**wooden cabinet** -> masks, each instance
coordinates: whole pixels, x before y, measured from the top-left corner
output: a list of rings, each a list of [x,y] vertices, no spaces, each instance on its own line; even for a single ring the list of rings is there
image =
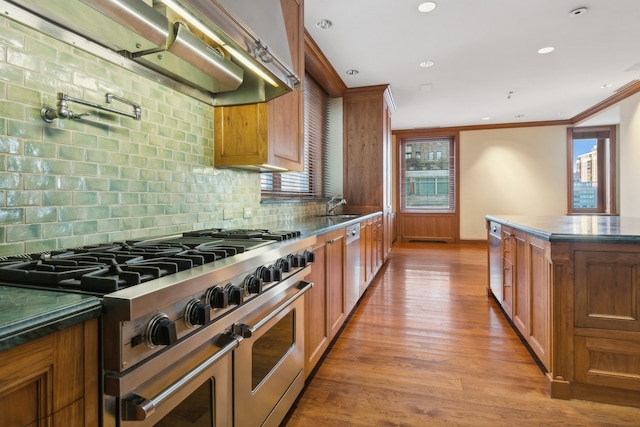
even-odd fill
[[[233,167],[264,171],[279,170],[302,171],[304,158],[304,92],[298,89],[267,102],[247,105],[214,107],[214,166],[219,167]],[[294,70],[302,80],[304,75],[304,55],[303,0],[281,0],[290,47]]]
[[[513,293],[514,287],[514,279],[515,271],[514,264],[515,246],[513,243],[513,234],[511,230],[503,227],[502,236],[502,289],[502,297],[501,304],[503,309],[509,318],[513,318],[513,303],[514,297]]]
[[[550,281],[551,267],[549,243],[519,230],[502,225],[502,240],[503,294],[501,304],[503,309],[516,328],[545,367],[550,369],[550,319],[551,315],[550,306]]]
[[[345,229],[335,231],[319,235],[317,243],[312,249],[315,254],[315,260],[309,280],[314,283],[314,287],[306,293],[305,327],[305,375],[309,375],[321,358],[332,340],[345,322],[347,316],[345,298],[344,273],[345,238]]]
[[[350,205],[377,208],[383,212],[382,240],[383,244],[382,251],[383,259],[387,258],[393,239],[392,187],[391,164],[391,114],[396,109],[388,84],[348,89],[343,96],[344,136],[344,182],[343,195]]]
[[[98,377],[99,368],[98,357],[98,319],[92,319],[9,349],[0,354],[0,426],[40,426],[81,427],[98,425],[99,390]]]
[[[372,248],[373,240],[373,219],[368,219],[361,222],[361,238],[360,243],[361,251],[361,255],[360,259],[361,263],[361,283],[360,285],[362,289],[366,288],[372,279],[373,269],[373,252]]]

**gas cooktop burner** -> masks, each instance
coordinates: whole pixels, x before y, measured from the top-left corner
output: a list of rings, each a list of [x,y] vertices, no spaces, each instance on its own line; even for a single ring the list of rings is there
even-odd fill
[[[277,240],[284,240],[299,236],[300,232],[270,232],[266,230],[233,230],[210,229],[184,233],[183,237],[174,237],[144,240],[132,240],[53,251],[49,254],[27,254],[0,259],[0,282],[29,286],[48,287],[75,292],[87,293],[100,296],[198,266],[236,255],[255,248],[273,243]]]
[[[279,230],[275,231],[264,229],[220,229],[214,228],[183,233],[183,236],[188,237],[230,238],[235,239],[259,239],[279,241],[292,239],[301,235],[300,231],[289,231]]]

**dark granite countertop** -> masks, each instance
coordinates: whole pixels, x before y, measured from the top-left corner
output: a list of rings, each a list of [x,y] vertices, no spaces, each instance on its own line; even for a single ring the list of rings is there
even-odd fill
[[[623,244],[640,244],[640,218],[599,215],[550,216],[504,215],[486,215],[486,220],[504,224],[552,242],[614,243]]]
[[[63,292],[31,289],[0,285],[0,351],[4,350],[69,326],[101,315],[101,302],[98,298],[86,295]],[[264,228],[277,229],[300,230],[303,235],[321,234],[351,225],[381,213],[381,211],[359,211],[356,216],[350,215],[322,216],[298,218],[260,225]]]
[[[92,296],[62,292],[21,288],[8,286],[0,286],[0,351],[10,348],[48,334],[101,315],[101,303],[99,299]]]
[[[383,213],[381,211],[369,210],[364,211],[349,213],[345,215],[327,216],[314,216],[298,218],[288,220],[284,219],[276,222],[261,224],[261,227],[274,230],[300,230],[303,235],[316,235],[325,233],[357,223]]]

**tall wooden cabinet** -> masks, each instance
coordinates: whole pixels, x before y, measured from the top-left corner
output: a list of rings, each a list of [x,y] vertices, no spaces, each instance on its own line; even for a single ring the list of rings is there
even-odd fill
[[[298,89],[267,102],[246,105],[214,107],[214,166],[219,167],[233,167],[264,171],[282,170],[299,171],[303,170],[304,152],[304,95],[302,89]],[[294,71],[303,81],[304,71],[304,39],[303,0],[281,0]]]
[[[344,196],[350,205],[372,207],[377,208],[383,212],[382,229],[382,255],[385,260],[390,251],[393,239],[391,154],[391,115],[395,110],[395,104],[392,97],[389,85],[373,86],[347,89],[343,97],[344,131]]]

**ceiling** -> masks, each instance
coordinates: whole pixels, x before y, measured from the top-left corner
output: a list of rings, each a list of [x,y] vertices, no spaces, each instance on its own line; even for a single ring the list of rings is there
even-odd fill
[[[348,88],[389,83],[398,110],[391,116],[393,130],[406,129],[567,120],[615,94],[616,90],[640,77],[640,0],[434,0],[437,6],[431,13],[420,13],[417,8],[423,0],[305,0],[305,27]],[[320,30],[315,24],[320,19],[331,20],[332,27]],[[617,109],[603,114],[604,121],[617,121]],[[554,51],[544,55],[537,53],[539,48],[554,46]],[[424,61],[433,61],[433,66],[424,69],[418,65]],[[578,15],[570,12],[582,6],[588,9]],[[357,75],[347,75],[346,70],[359,70]]]

